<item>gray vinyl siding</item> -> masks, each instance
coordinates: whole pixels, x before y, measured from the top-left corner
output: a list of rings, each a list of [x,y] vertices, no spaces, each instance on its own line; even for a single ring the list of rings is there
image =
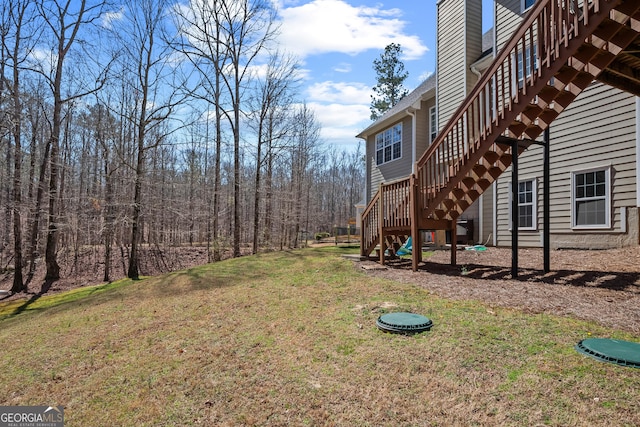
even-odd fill
[[[567,247],[597,248],[618,246],[631,243],[637,233],[636,224],[629,219],[629,229],[623,234],[624,227],[622,210],[634,210],[636,205],[636,112],[635,99],[632,95],[599,83],[594,83],[577,98],[551,125],[550,137],[551,141],[550,220],[551,246],[556,248]],[[587,230],[572,229],[572,218],[571,179],[572,173],[596,167],[610,167],[611,227],[607,229]],[[521,155],[519,166],[519,181],[535,177],[537,181],[537,231],[519,231],[520,246],[541,246],[543,185],[542,178],[542,148],[534,146]],[[498,245],[510,246],[511,242],[508,220],[509,216],[508,195],[511,172],[510,167],[500,179],[498,185]]]
[[[438,118],[439,122],[438,129],[442,129],[455,111],[463,101],[467,93],[475,83],[476,78],[471,72],[469,66],[481,55],[481,0],[445,0],[438,3],[437,54],[437,70],[438,82],[437,86]]]
[[[466,73],[466,94],[470,93],[477,82],[479,78],[470,70],[470,65],[477,61],[482,53],[482,1],[467,1],[466,11],[467,31],[472,33],[467,36],[467,46],[465,51],[466,59],[466,63],[465,67]]]
[[[399,122],[402,122],[402,137],[401,158],[380,165],[376,165],[375,134],[368,136],[367,140],[368,150],[367,168],[370,169],[371,183],[367,197],[367,203],[377,191],[381,183],[388,183],[407,177],[411,174],[412,166],[411,137],[412,139],[412,118],[409,116],[404,116],[398,121],[390,123],[384,130],[395,125]]]
[[[503,46],[508,42],[522,20],[523,16],[521,14],[521,0],[496,0],[495,4],[496,8],[496,44],[497,48],[496,52],[500,52]]]
[[[492,244],[493,239],[489,240],[489,239],[493,234],[493,226],[494,212],[493,199],[494,187],[492,184],[483,194],[481,200],[482,200],[482,204],[480,208],[482,211],[482,224],[478,224],[477,228],[478,236],[478,242],[483,244],[488,241],[488,244]]]
[[[460,30],[464,17],[464,2],[456,0],[448,0],[438,4],[438,18],[437,41],[438,50],[437,63],[437,74],[438,78],[437,89],[438,111],[439,120],[438,129],[442,129],[453,112],[465,95],[464,80],[465,56],[460,54],[464,46],[464,32]]]

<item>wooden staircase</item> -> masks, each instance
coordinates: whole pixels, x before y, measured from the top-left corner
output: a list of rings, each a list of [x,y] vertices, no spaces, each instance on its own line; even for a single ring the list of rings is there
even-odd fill
[[[455,243],[456,220],[511,164],[514,156],[521,154],[580,93],[596,79],[613,86],[640,96],[640,0],[538,0],[506,46],[502,50],[432,144],[417,162],[414,174],[403,180],[381,185],[362,215],[361,255],[368,256],[378,247],[381,264],[385,262],[385,249],[394,242],[404,242],[409,235],[414,236],[414,247],[420,247],[419,230],[450,230]],[[417,269],[422,251],[413,251],[413,269]],[[452,263],[456,254],[452,250]]]

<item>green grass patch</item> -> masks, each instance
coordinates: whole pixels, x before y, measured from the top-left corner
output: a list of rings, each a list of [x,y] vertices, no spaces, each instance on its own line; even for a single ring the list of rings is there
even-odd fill
[[[244,257],[134,282],[125,281],[37,299],[16,316],[17,306],[0,305],[0,405],[65,405],[66,426],[105,425],[346,425],[369,426],[452,425],[640,425],[640,377],[635,370],[599,362],[575,352],[573,345],[589,334],[638,341],[638,337],[572,318],[492,308],[474,301],[454,301],[440,298],[414,285],[368,277],[339,255],[345,253],[358,254],[358,248],[325,247]],[[433,319],[432,331],[410,336],[383,333],[374,326],[378,315],[394,311],[413,311]]]
[[[0,320],[15,316],[24,312],[40,310],[58,306],[63,304],[75,302],[83,299],[92,296],[130,284],[131,282],[128,278],[113,282],[92,286],[88,286],[52,295],[46,295],[42,296],[36,295],[26,299],[14,300],[6,302],[0,302]]]

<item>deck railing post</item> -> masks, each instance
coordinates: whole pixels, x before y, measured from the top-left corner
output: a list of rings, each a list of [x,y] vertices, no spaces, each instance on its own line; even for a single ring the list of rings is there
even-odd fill
[[[519,194],[518,175],[518,140],[512,140],[512,183],[511,187],[512,195],[511,218],[512,238],[512,259],[511,272],[512,278],[516,278],[518,275],[518,237],[519,215],[518,192]]]
[[[378,223],[379,229],[378,231],[380,251],[379,256],[380,264],[384,265],[385,261],[384,253],[386,249],[385,245],[384,232],[384,197],[383,189],[385,184],[381,183],[379,189],[379,219]]]
[[[417,272],[419,263],[421,260],[422,243],[419,237],[420,230],[419,229],[419,215],[418,186],[416,175],[412,174],[410,178],[410,187],[409,191],[410,205],[410,222],[412,242],[412,270]]]
[[[544,132],[544,149],[543,172],[543,180],[544,184],[543,195],[543,268],[544,273],[548,273],[550,269],[550,192],[550,130],[548,126]]]
[[[451,244],[451,265],[454,266],[457,264],[457,219],[453,219],[455,220],[450,221],[451,226],[450,224],[451,230],[450,228]]]

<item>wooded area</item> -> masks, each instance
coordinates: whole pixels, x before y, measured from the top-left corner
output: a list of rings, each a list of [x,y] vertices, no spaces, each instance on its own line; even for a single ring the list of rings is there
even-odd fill
[[[220,260],[222,251],[231,250],[231,255],[300,246],[306,238],[346,223],[355,216],[355,204],[362,198],[363,163],[361,150],[341,151],[327,148],[320,139],[320,125],[301,97],[299,63],[274,42],[277,29],[273,4],[267,0],[194,0],[180,7],[166,0],[73,1],[69,0],[4,0],[0,8],[0,209],[0,270],[14,269],[12,292],[22,292],[44,257],[47,281],[60,279],[59,256],[72,256],[86,246],[103,248],[104,259],[94,267],[104,269],[104,281],[113,279],[110,267],[114,250],[127,253],[129,278],[139,278],[139,246],[206,246],[209,261]]]

